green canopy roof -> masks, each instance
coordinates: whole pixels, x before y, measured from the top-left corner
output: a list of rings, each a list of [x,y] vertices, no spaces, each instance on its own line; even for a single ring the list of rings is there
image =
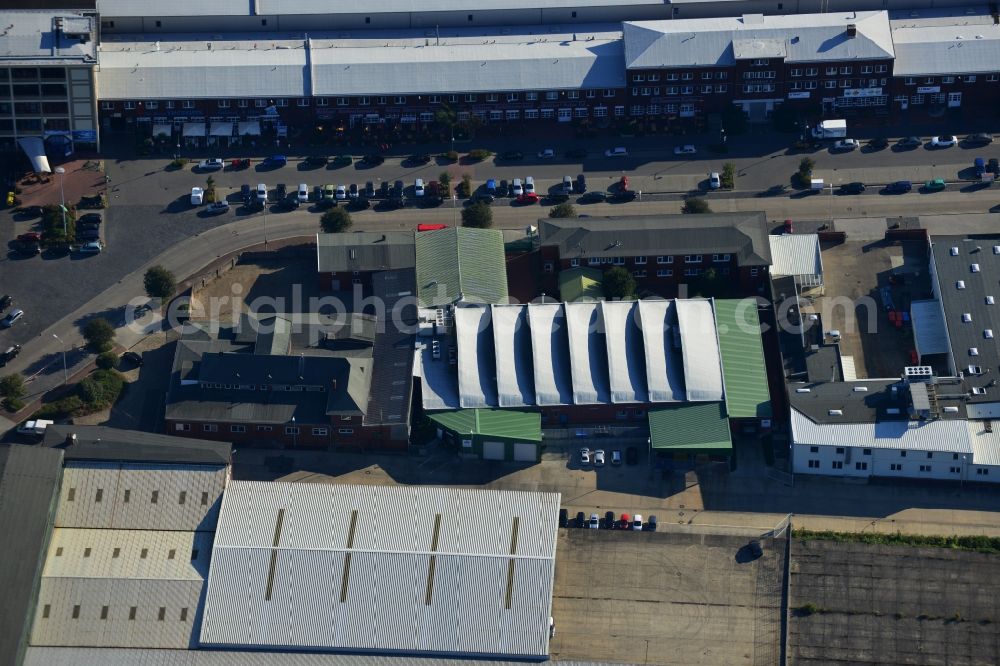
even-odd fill
[[[578,267],[559,272],[559,285],[560,295],[563,302],[573,302],[581,300],[603,300],[605,296],[602,288],[603,273],[600,269],[585,267]]]
[[[649,410],[648,414],[651,448],[659,450],[718,455],[731,455],[732,451],[729,423],[724,405],[720,402],[684,403]]]
[[[541,415],[536,412],[526,412],[507,410],[483,409],[467,409],[429,414],[430,419],[442,427],[459,434],[484,436],[538,442],[542,441],[541,426]]]
[[[767,377],[761,339],[761,332],[756,303],[753,299],[715,299],[715,312],[719,343],[722,360],[726,402],[729,416],[733,418],[770,418],[772,414]]]
[[[461,298],[468,303],[494,304],[507,302],[508,292],[503,237],[501,230],[460,227],[450,227],[438,230],[416,233],[415,241],[417,296],[422,306],[429,307],[450,304]]]

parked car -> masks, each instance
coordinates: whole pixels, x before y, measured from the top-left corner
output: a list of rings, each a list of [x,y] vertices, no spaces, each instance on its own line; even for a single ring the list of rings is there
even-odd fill
[[[576,515],[576,517],[573,523],[573,527],[580,528],[584,528],[586,525],[586,518],[584,512],[580,511]]]
[[[535,193],[531,193],[525,192],[517,197],[516,200],[517,203],[523,205],[535,204],[539,202],[539,196]]]
[[[136,352],[129,351],[122,353],[121,360],[130,364],[137,367],[143,365],[143,359],[142,355]]]
[[[495,202],[495,196],[487,191],[481,191],[483,192],[478,192],[473,195],[472,200],[476,202],[481,202],[489,204]]]
[[[632,190],[618,190],[607,197],[608,202],[622,203],[634,200],[636,199],[637,195],[636,191]]]
[[[81,253],[86,254],[95,254],[100,253],[103,249],[103,244],[99,241],[94,241],[84,244],[77,250]]]
[[[371,200],[364,198],[359,198],[355,199],[349,200],[348,205],[349,210],[363,210],[367,209],[371,207]]]
[[[523,185],[521,179],[514,178],[511,184],[511,196],[517,197],[523,194],[524,190]]]
[[[370,166],[378,166],[384,163],[385,159],[382,155],[374,154],[367,154],[362,159],[363,163]]]
[[[989,133],[975,133],[967,136],[965,142],[971,145],[987,145],[993,142],[993,135]]]
[[[535,193],[535,186],[533,177],[529,176],[525,178],[523,188],[525,194],[531,194]]]
[[[386,180],[381,182],[379,189],[379,196],[384,199],[390,196],[391,187],[389,181]]]
[[[14,359],[21,352],[21,345],[17,344],[8,346],[4,352],[0,353],[0,366],[4,366],[10,361]]]
[[[272,155],[263,160],[262,165],[267,168],[275,168],[284,167],[287,163],[287,157],[283,155]]]
[[[303,162],[306,166],[313,167],[321,167],[327,164],[329,160],[326,156],[310,156],[305,158]]]
[[[404,184],[402,180],[395,180],[393,187],[393,192],[392,197],[401,200],[404,198]]]
[[[230,209],[229,203],[224,199],[211,203],[205,210],[205,214],[210,215],[217,215],[227,213]]]
[[[903,180],[887,184],[883,191],[890,194],[900,194],[910,192],[912,189],[912,185],[911,181]]]
[[[852,151],[858,148],[859,144],[855,139],[847,138],[835,142],[831,148],[835,151]]]
[[[374,199],[376,195],[376,189],[374,185],[373,181],[367,181],[364,188],[362,195],[364,197],[367,199]]]
[[[629,189],[629,179],[627,175],[621,175],[617,188],[617,189],[623,191]]]
[[[601,191],[590,191],[581,196],[578,200],[581,203],[598,203],[606,200],[606,194]]]
[[[77,229],[76,234],[76,241],[83,241],[100,240],[100,230],[92,228],[88,228],[86,229]]]
[[[996,158],[990,158],[987,163],[987,171],[996,174],[1000,173],[1000,161]]]
[[[287,197],[287,186],[283,183],[278,183],[276,187],[276,200],[280,202]]]
[[[199,171],[210,171],[221,170],[225,168],[226,164],[224,160],[217,158],[212,158],[199,162],[198,167]]]
[[[873,151],[885,149],[888,145],[888,139],[881,137],[880,137],[869,140],[867,143],[867,148]]]
[[[958,143],[957,137],[953,135],[946,135],[942,136],[936,136],[931,139],[930,145],[935,148],[941,148],[952,147]]]
[[[421,197],[425,196],[425,187],[423,179],[417,178],[414,183],[414,197]]]
[[[336,187],[335,196],[336,201],[342,201],[347,199],[347,189],[345,185],[341,184]]]
[[[429,163],[431,159],[430,155],[426,154],[415,154],[409,156],[406,161],[408,163],[414,165],[423,165]]]
[[[352,200],[357,200],[360,196],[360,192],[357,184],[353,183],[349,186],[348,194],[348,198]]]
[[[560,508],[559,515],[558,524],[559,528],[564,528],[568,527],[568,511],[564,508]]]
[[[616,148],[607,149],[605,152],[605,157],[611,158],[614,157],[628,157],[628,150],[624,147],[614,147]]]
[[[986,166],[986,160],[981,157],[976,157],[974,160],[974,167],[975,173],[977,178],[981,178],[987,171]]]
[[[555,153],[554,149],[548,148],[538,151],[538,159],[552,159],[555,157]]]
[[[297,190],[297,195],[296,195],[298,203],[307,203],[309,200],[309,190],[308,185],[304,183],[299,183]]]
[[[583,148],[575,148],[566,151],[565,156],[570,159],[583,159],[587,157],[587,150]]]
[[[920,137],[912,136],[910,137],[901,138],[896,144],[899,148],[915,148],[920,146],[924,143]]]
[[[77,218],[77,226],[84,225],[91,225],[98,226],[102,224],[102,216],[98,213],[87,213]]]
[[[925,190],[930,192],[941,191],[946,189],[946,183],[944,179],[940,178],[936,178],[926,182],[924,188]]]
[[[617,524],[617,529],[626,530],[630,529],[632,521],[630,514],[626,513],[622,513],[619,520]]]
[[[867,189],[863,182],[851,182],[840,185],[839,194],[861,194]]]
[[[334,167],[350,166],[353,162],[353,157],[350,155],[343,154],[334,157],[331,161]]]
[[[580,456],[580,464],[584,466],[590,465],[592,460],[590,451],[588,447],[584,447],[579,450]]]
[[[8,313],[0,322],[0,328],[9,328],[22,318],[24,314],[23,310],[19,308],[15,308]]]
[[[620,466],[622,463],[622,452],[618,449],[613,449],[611,455],[611,464],[614,466]]]
[[[675,147],[673,153],[678,156],[685,155],[693,155],[697,153],[696,147],[692,144],[687,144]]]
[[[232,169],[248,169],[251,165],[251,159],[247,158],[238,158],[231,161],[230,165]]]
[[[497,196],[497,181],[491,178],[486,181],[485,186],[485,191],[494,197]]]
[[[328,204],[332,204],[336,200],[335,189],[334,185],[330,184],[326,184],[323,189],[323,201]]]
[[[256,199],[258,203],[262,205],[267,203],[268,197],[268,189],[265,183],[259,183],[256,188]]]
[[[655,532],[657,529],[657,519],[655,515],[651,515],[647,521],[644,526],[644,531],[650,531]]]
[[[597,513],[592,513],[589,520],[588,525],[589,529],[599,529],[600,525],[600,521],[599,517]]]
[[[595,466],[603,466],[606,460],[605,457],[605,450],[599,449],[594,452],[594,462]]]
[[[713,172],[715,171],[709,173],[709,188],[713,190],[721,188],[721,178],[719,172]]]
[[[501,179],[498,184],[497,189],[496,196],[501,197],[508,197],[510,193],[510,186],[506,179]]]
[[[561,192],[566,195],[572,194],[573,190],[573,184],[574,182],[571,176],[565,175],[562,182]]]
[[[586,177],[583,173],[577,175],[574,188],[576,193],[582,194],[587,191]]]
[[[241,198],[245,206],[250,206],[253,201],[253,192],[249,184],[245,183],[241,185]]]
[[[604,519],[604,527],[607,529],[614,529],[616,525],[615,514],[614,512],[609,510],[610,511],[606,511]]]
[[[199,187],[192,187],[190,197],[190,203],[195,206],[203,204],[204,196],[204,192],[203,188]]]
[[[643,522],[641,514],[635,514],[632,521],[631,525],[632,531],[642,531],[643,527]]]

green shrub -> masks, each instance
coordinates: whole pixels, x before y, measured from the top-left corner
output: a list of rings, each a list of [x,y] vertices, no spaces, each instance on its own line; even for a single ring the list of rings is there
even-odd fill
[[[320,220],[322,230],[326,233],[338,233],[347,231],[352,225],[352,220],[350,215],[344,208],[336,207],[324,213]]]
[[[171,168],[178,169],[183,168],[188,162],[187,158],[178,157],[171,161],[169,165]]]
[[[12,398],[4,398],[3,403],[5,408],[10,412],[17,412],[24,408],[25,404],[22,399]]]
[[[481,161],[493,155],[491,151],[484,149],[476,149],[469,151],[468,156],[470,160],[477,161]]]
[[[574,206],[569,203],[560,203],[549,210],[548,217],[551,218],[576,218],[577,214]]]
[[[99,369],[108,370],[115,368],[118,359],[115,353],[110,351],[100,353],[96,360],[96,365]]]
[[[491,228],[493,223],[492,216],[492,210],[490,206],[484,202],[479,201],[468,206],[462,211],[462,224],[467,227],[482,228]]]
[[[54,420],[70,418],[83,410],[84,403],[79,396],[72,395],[67,397],[44,405],[32,415],[33,418],[40,419],[49,419]]]
[[[124,386],[124,380],[118,372],[108,369],[102,369],[94,372],[79,383],[77,387],[79,397],[86,405],[90,409],[94,411],[108,407],[116,401]]]
[[[463,173],[462,180],[457,188],[458,196],[462,198],[470,198],[472,191],[472,185],[471,176]]]
[[[684,204],[682,208],[682,213],[689,214],[707,214],[712,213],[712,210],[708,203],[705,199],[698,197],[689,197],[684,199]]]
[[[26,391],[23,377],[19,374],[11,374],[0,378],[0,396],[13,400],[17,400],[24,397]]]
[[[721,187],[727,189],[732,189],[735,187],[736,165],[730,161],[724,164],[720,177],[721,183]]]
[[[451,150],[439,154],[438,158],[443,161],[453,162],[457,161],[459,156],[457,151]]]

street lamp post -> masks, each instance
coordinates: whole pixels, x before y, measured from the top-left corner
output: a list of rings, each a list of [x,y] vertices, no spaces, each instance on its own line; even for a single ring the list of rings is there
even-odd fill
[[[53,333],[53,337],[62,345],[62,352],[64,375],[64,385],[68,383],[68,375],[66,355],[66,349],[65,345],[61,339],[58,335]]]
[[[293,444],[293,449],[297,447],[297,435],[298,433],[296,423],[296,418],[293,416],[291,420],[292,424]]]
[[[61,204],[60,206],[62,214],[63,232],[64,241],[66,238],[67,231],[66,212],[64,190],[64,182],[65,168],[60,166],[55,168],[55,173],[60,174],[60,186]]]

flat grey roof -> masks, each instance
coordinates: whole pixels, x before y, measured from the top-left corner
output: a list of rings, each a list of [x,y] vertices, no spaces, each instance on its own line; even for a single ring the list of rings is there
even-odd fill
[[[559,500],[559,494],[426,487],[234,481],[227,490],[215,540],[200,643],[209,647],[446,654],[540,658],[547,655]]]
[[[321,233],[316,235],[317,253],[317,271],[322,272],[365,271],[411,268],[415,265],[414,232],[356,232],[332,234]]]
[[[99,426],[79,425],[55,425],[47,427],[43,442],[44,446],[62,449],[67,461],[86,461],[169,463],[182,463],[216,465],[227,465],[231,463],[231,447],[229,443]],[[75,435],[73,442],[70,446],[66,440]]]
[[[16,445],[1,445],[0,450],[0,529],[6,538],[0,581],[4,595],[4,601],[0,606],[0,624],[4,629],[0,634],[0,663],[18,665],[27,645],[36,592],[43,566],[46,548],[53,523],[59,486],[62,475],[62,452],[45,448]]]
[[[9,10],[0,12],[4,30],[0,34],[0,65],[96,65],[96,15],[68,10],[43,10]]]
[[[905,10],[890,12],[890,25],[896,56],[893,68],[893,76],[921,76],[995,73],[1000,55],[1000,27],[995,24],[988,7],[964,8],[949,7],[937,9]]]

